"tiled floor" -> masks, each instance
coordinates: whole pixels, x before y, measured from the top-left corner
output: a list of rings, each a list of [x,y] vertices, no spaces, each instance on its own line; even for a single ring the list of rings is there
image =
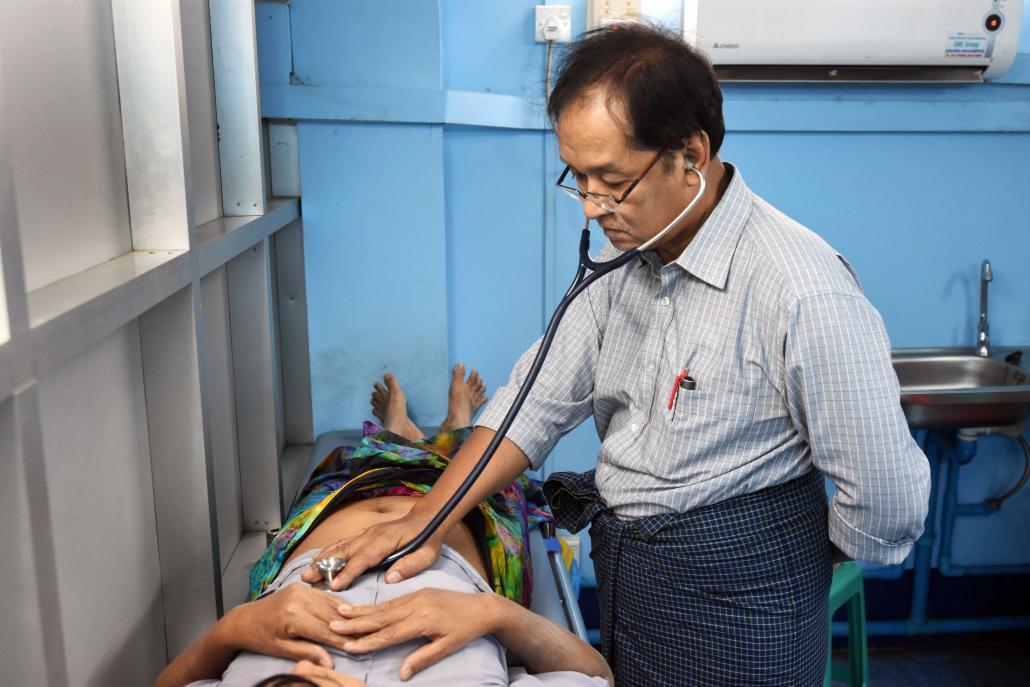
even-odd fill
[[[891,646],[871,647],[869,657],[870,687],[1011,687],[1030,686],[1030,633],[1023,632],[993,634],[989,636],[939,636]],[[835,658],[844,659],[845,653],[834,651]]]

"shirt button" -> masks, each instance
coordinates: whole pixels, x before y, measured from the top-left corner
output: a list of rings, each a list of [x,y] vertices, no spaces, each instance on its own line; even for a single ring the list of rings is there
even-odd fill
[[[630,428],[631,432],[635,433],[639,431],[639,425],[636,423],[631,423]]]
[[[653,362],[649,362],[646,367],[647,371],[650,372],[654,372],[654,371],[656,367],[654,363]]]
[[[661,305],[665,306],[669,306],[670,301],[669,297],[662,297],[661,302],[660,300]]]

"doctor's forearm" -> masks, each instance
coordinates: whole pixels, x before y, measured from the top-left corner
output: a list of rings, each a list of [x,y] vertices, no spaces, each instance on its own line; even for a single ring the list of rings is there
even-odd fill
[[[439,531],[441,536],[460,520],[480,502],[504,489],[529,466],[529,461],[516,444],[504,438],[495,454],[483,472],[452,514],[442,525]],[[494,435],[494,431],[481,427],[476,427],[431,490],[416,505],[412,512],[427,518],[432,517],[457,490],[462,482],[471,472]]]

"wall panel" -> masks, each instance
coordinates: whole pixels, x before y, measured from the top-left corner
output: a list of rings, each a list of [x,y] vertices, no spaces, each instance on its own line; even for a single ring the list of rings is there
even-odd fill
[[[293,68],[296,82],[305,84],[402,88],[440,88],[442,81],[440,26],[438,3],[424,0],[358,0],[344,4],[331,0],[293,0],[290,4],[290,25],[294,36],[303,36],[303,40],[292,42]]]
[[[0,654],[0,669],[6,683],[14,685],[29,685],[46,684],[47,677],[42,616],[39,595],[40,582],[35,574],[34,537],[47,541],[48,537],[39,523],[34,526],[31,516],[28,481],[25,468],[25,459],[15,409],[15,399],[0,402],[0,481],[0,522],[4,523],[3,554],[0,558],[0,576],[5,582],[0,588],[0,606],[4,611],[4,622],[0,624],[0,645],[5,649]]]
[[[0,683],[58,686],[150,684],[164,665],[214,623],[222,608],[220,583],[242,530],[235,358],[258,347],[245,338],[236,357],[231,350],[226,263],[256,243],[263,248],[255,280],[239,280],[239,290],[260,293],[261,329],[268,345],[247,361],[246,374],[263,382],[247,401],[265,408],[282,407],[282,373],[273,352],[279,330],[270,280],[273,234],[298,219],[299,202],[280,198],[264,214],[268,176],[261,173],[253,4],[224,0],[142,3],[135,0],[44,1],[0,4],[0,493],[0,521],[4,526],[0,598]],[[225,167],[251,181],[250,215],[222,219],[223,142],[241,132],[251,134],[255,151],[240,164]],[[282,412],[249,420],[268,429],[267,512],[278,525],[280,488],[276,448],[286,433]],[[264,538],[261,532],[238,562],[232,583],[239,590]],[[220,70],[217,119],[213,66],[242,57],[240,70]],[[221,23],[208,21],[212,7],[242,11]],[[249,92],[249,106],[221,108],[242,89]],[[258,312],[244,308],[240,320],[256,324]],[[303,267],[291,263],[293,277],[303,280]],[[300,254],[299,222],[291,246]],[[307,327],[294,313],[291,327]],[[213,42],[210,26],[222,32]]]
[[[289,84],[293,66],[292,48],[290,32],[290,7],[287,3],[265,2],[258,2],[255,6],[256,35],[259,53],[259,75],[261,84]]]
[[[183,651],[216,620],[220,607],[219,589],[214,583],[220,576],[213,478],[206,447],[206,429],[202,413],[202,400],[197,323],[199,296],[191,286],[179,290],[140,316],[139,323],[149,441],[168,651],[173,657]]]
[[[229,307],[238,449],[240,458],[243,519],[245,529],[258,531],[280,526],[282,517],[281,490],[279,469],[280,441],[277,388],[277,363],[274,359],[276,329],[273,318],[274,301],[270,241],[265,239],[225,264]]]
[[[542,332],[544,199],[538,174],[543,150],[543,133],[523,131],[502,134],[492,130],[448,128],[445,132],[445,201],[446,205],[448,329],[450,364],[460,361],[479,370],[491,390],[506,382],[515,361]]]
[[[542,108],[544,104],[545,47],[533,42],[535,14],[532,6],[518,2],[496,3],[472,3],[451,1],[442,3],[441,19],[444,45],[444,83],[447,88],[471,91],[499,93],[523,96],[537,101]],[[577,0],[571,3],[574,24],[583,15],[585,0]],[[470,26],[475,26],[477,35],[471,41],[468,32]],[[554,50],[557,57],[562,48],[559,44]]]
[[[111,8],[108,0],[92,0],[71,3],[55,1],[0,3],[0,47],[3,51],[3,78],[9,152],[13,171],[27,289],[31,291],[131,250],[125,166]]]
[[[432,423],[445,416],[448,352],[444,214],[443,147],[442,127],[305,123],[298,126],[304,207],[304,256],[308,305],[314,435],[337,429],[357,428],[370,414],[368,400],[373,379],[393,370],[406,388],[409,406],[417,423]]]
[[[139,334],[136,322],[123,327],[40,382],[39,393],[47,481],[56,556],[57,586],[66,645],[68,672],[78,684],[148,684],[161,669],[166,656],[153,489],[146,420]]]
[[[753,133],[729,132],[722,158],[737,163],[750,186],[774,205],[824,238],[855,266],[868,297],[882,312],[893,346],[974,345],[979,303],[979,269],[984,257],[993,261],[994,279],[990,287],[991,343],[1021,345],[1030,342],[1030,274],[1023,265],[1030,252],[1030,232],[1026,231],[1030,208],[1030,195],[1025,191],[1030,173],[1030,134]]]

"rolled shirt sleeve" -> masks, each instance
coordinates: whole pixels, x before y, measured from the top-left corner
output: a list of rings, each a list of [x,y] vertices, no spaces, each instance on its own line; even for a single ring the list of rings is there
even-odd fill
[[[901,564],[922,531],[927,511],[930,483],[929,462],[912,437],[900,406],[900,388],[891,363],[889,342],[881,318],[865,297],[855,294],[825,293],[799,299],[789,315],[786,336],[787,396],[792,421],[810,445],[812,463],[832,480],[836,487],[829,513],[829,537],[848,557],[883,564]]]
[[[591,415],[594,381],[602,330],[595,310],[598,291],[602,288],[603,278],[592,285],[571,303],[560,324],[546,360],[524,405],[506,434],[526,455],[535,470],[540,467],[558,440]],[[506,385],[496,390],[476,425],[497,430],[524,383],[541,343],[539,339],[518,360]]]

